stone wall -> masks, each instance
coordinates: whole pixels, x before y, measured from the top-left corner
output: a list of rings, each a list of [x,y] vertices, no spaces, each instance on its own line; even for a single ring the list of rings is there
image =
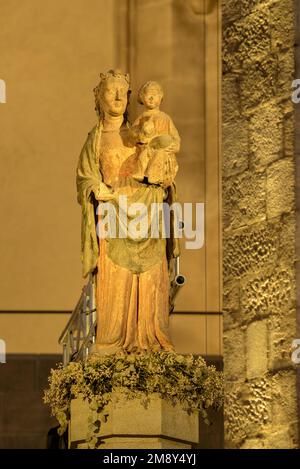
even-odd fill
[[[223,24],[223,78],[222,83],[223,103],[222,129],[223,137],[223,219],[224,341],[224,362],[226,386],[225,423],[225,446],[236,448],[290,448],[298,446],[296,372],[291,360],[291,344],[296,335],[296,286],[295,251],[296,229],[294,136],[295,117],[291,97],[291,85],[295,74],[294,63],[295,17],[293,0],[224,0],[222,8]]]

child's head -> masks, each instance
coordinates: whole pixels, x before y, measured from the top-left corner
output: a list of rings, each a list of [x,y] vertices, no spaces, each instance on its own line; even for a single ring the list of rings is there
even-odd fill
[[[141,87],[138,93],[138,101],[139,103],[144,105],[148,109],[155,109],[159,108],[163,97],[163,92],[162,88],[160,84],[154,81],[148,81]]]

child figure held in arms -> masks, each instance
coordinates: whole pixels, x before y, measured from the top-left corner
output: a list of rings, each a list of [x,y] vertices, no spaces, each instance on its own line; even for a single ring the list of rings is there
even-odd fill
[[[180,138],[177,130],[174,125],[172,120],[167,114],[160,110],[160,105],[163,98],[163,90],[159,83],[152,81],[147,81],[140,89],[138,95],[138,102],[145,106],[146,110],[137,118],[132,127],[132,133],[134,141],[138,149],[138,161],[137,170],[133,176],[137,180],[160,185],[167,187],[174,178],[178,170],[178,166],[175,154],[180,150]]]

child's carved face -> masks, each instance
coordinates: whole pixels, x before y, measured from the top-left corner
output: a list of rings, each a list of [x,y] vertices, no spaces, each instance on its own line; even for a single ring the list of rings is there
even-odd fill
[[[149,109],[155,109],[159,108],[160,104],[161,104],[162,96],[161,90],[158,87],[151,85],[145,89],[143,95],[142,99],[145,106]]]

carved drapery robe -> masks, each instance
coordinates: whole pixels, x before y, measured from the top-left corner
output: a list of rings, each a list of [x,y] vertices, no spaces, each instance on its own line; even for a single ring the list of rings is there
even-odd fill
[[[103,218],[100,214],[98,220],[95,216],[95,196],[101,201],[112,190],[117,196],[111,202],[115,206],[117,217],[117,230],[121,223],[119,216],[119,196],[127,196],[128,207],[134,203],[142,203],[150,209],[152,203],[173,202],[175,198],[175,189],[174,185],[166,189],[158,185],[139,183],[130,177],[135,170],[136,158],[135,148],[129,144],[128,130],[125,126],[118,132],[104,132],[100,122],[89,134],[80,156],[77,171],[77,180],[78,200],[82,207],[82,254],[83,276],[96,271],[96,285],[97,327],[96,350],[100,353],[113,353],[120,349],[125,349],[129,351],[146,350],[173,349],[168,330],[169,306],[169,282],[168,262],[171,257],[178,255],[178,240],[146,237],[132,239],[129,235],[124,238],[97,238],[96,229],[97,220],[100,232]]]

